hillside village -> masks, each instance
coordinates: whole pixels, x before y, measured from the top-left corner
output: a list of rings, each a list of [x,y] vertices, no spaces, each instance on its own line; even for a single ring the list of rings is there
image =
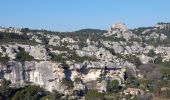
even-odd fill
[[[24,97],[30,98],[32,100],[67,100],[119,100],[145,100],[158,99],[162,100],[164,98],[170,99],[170,32],[170,23],[158,23],[151,27],[142,27],[134,29],[128,29],[126,25],[122,23],[118,23],[111,26],[110,30],[87,29],[71,32],[56,32],[44,30],[33,30],[26,28],[19,29],[11,27],[10,28],[0,27],[0,79],[1,83],[0,92],[0,96],[2,100],[20,100]],[[32,93],[33,90],[37,92]]]

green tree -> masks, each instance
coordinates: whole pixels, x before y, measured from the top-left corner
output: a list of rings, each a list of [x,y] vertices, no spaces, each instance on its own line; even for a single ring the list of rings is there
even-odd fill
[[[108,81],[107,84],[107,91],[110,92],[116,92],[117,91],[119,87],[119,83],[118,80],[111,80],[113,81]]]
[[[170,74],[170,68],[166,67],[164,67],[160,69],[160,71],[165,77],[169,78]]]
[[[0,57],[0,62],[5,65],[7,64],[10,59],[7,54],[6,56],[5,54],[5,57]]]
[[[151,51],[150,49],[147,55],[150,57],[152,57],[156,56],[156,54],[153,49]]]
[[[85,100],[103,100],[104,98],[104,94],[102,93],[100,93],[96,90],[89,90],[85,96]]]
[[[25,88],[18,90],[12,98],[12,100],[39,100],[45,96],[46,96],[46,91],[42,88],[38,86],[34,86],[28,85],[30,86],[26,86]]]
[[[10,86],[10,82],[4,78],[3,78],[1,82],[0,91],[0,92],[4,97],[8,97],[9,91],[10,89],[9,84]]]
[[[158,56],[154,61],[155,64],[162,64],[162,57],[160,56]]]
[[[30,61],[34,60],[34,57],[30,56],[29,53],[24,50],[24,48],[19,47],[19,49],[18,47],[19,51],[16,56],[16,60],[21,61],[19,62]]]

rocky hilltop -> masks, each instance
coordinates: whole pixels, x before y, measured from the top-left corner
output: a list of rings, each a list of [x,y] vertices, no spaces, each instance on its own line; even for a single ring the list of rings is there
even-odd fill
[[[2,83],[3,79],[10,80],[10,88],[23,88],[29,85],[37,85],[51,92],[55,90],[62,94],[62,98],[67,97],[70,99],[82,99],[88,95],[89,90],[97,90],[98,93],[111,93],[104,96],[106,98],[110,96],[112,99],[119,98],[119,99],[126,98],[142,98],[146,97],[151,98],[158,95],[155,92],[155,84],[160,82],[155,82],[156,80],[169,82],[169,78],[170,72],[168,72],[170,63],[170,23],[159,23],[151,27],[142,27],[134,29],[128,29],[123,23],[118,23],[111,26],[110,30],[85,29],[72,32],[55,32],[44,30],[32,30],[27,28],[17,29],[12,27],[8,28],[0,27],[0,78]],[[161,85],[160,90],[164,87],[168,87],[168,86]],[[148,81],[148,83],[144,83],[144,81]]]

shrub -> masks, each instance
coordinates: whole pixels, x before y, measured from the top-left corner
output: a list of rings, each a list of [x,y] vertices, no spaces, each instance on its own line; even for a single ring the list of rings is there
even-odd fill
[[[57,55],[53,53],[49,53],[49,56],[51,56],[51,60],[54,61],[60,62],[64,62],[68,60],[75,60],[75,62],[80,63],[84,62],[85,60],[92,61],[97,61],[97,59],[92,57],[85,56],[81,57],[80,56],[75,53],[77,52],[72,51],[68,51],[68,53],[64,53]]]
[[[41,100],[39,99],[43,97],[46,96],[46,91],[42,88],[41,87],[32,85],[33,86],[30,85],[28,86],[27,86],[24,88],[17,91],[12,98],[12,100],[23,100],[27,99],[32,100]]]
[[[3,46],[1,46],[2,51],[5,52],[6,52],[6,48]]]
[[[23,48],[19,47],[19,49],[18,47],[19,51],[16,56],[16,60],[22,62],[26,61],[30,61],[34,60],[34,57],[30,56],[28,52],[26,52]]]
[[[5,54],[5,57],[0,57],[0,62],[5,65],[7,64],[10,59],[7,54],[6,56]],[[1,55],[2,55],[2,54],[1,53]]]
[[[103,100],[104,98],[104,94],[102,93],[100,93],[96,90],[89,90],[85,96],[85,100]]]
[[[71,89],[74,88],[73,82],[70,80],[63,79],[62,81],[62,85],[63,84],[67,86],[67,89]]]
[[[0,93],[1,94],[3,95],[1,96],[8,97],[9,92],[9,88],[10,82],[4,78],[1,80]]]
[[[149,50],[148,54],[147,55],[147,56],[152,57],[156,56],[156,52],[155,54],[154,50]]]
[[[139,67],[142,63],[140,59],[138,59],[140,58],[135,55],[126,55],[125,57],[125,61],[126,60],[132,63],[137,67]]]
[[[114,92],[118,90],[119,86],[119,81],[117,80],[111,80],[113,81],[108,81],[107,84],[107,91],[110,92]]]

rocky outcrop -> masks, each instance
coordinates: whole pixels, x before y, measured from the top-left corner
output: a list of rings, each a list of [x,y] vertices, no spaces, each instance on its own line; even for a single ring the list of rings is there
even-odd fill
[[[90,89],[94,88],[101,92],[106,90],[108,80],[118,80],[120,86],[123,86],[125,81],[125,74],[126,72],[130,73],[133,77],[139,77],[137,68],[140,64],[155,63],[155,59],[160,58],[164,62],[169,62],[170,58],[170,47],[166,44],[154,44],[158,39],[160,43],[168,42],[169,36],[158,30],[163,29],[167,29],[170,27],[168,25],[162,24],[149,28],[142,28],[138,29],[130,30],[122,23],[118,23],[113,25],[106,33],[99,34],[91,33],[92,34],[84,33],[78,34],[73,32],[74,35],[72,36],[59,33],[54,34],[50,34],[43,32],[26,32],[26,35],[29,36],[29,40],[36,41],[36,44],[32,45],[27,45],[21,42],[22,43],[13,42],[4,44],[0,46],[0,56],[3,60],[6,55],[10,58],[7,64],[0,64],[0,79],[5,78],[11,81],[11,87],[24,87],[25,85],[32,84],[39,85],[50,91],[54,89],[62,93],[67,94],[71,94],[75,90],[79,91],[80,90],[85,91],[86,89]],[[19,49],[20,47],[24,49],[26,53],[33,57],[31,60],[27,61],[20,62],[16,59],[16,55],[20,52]],[[0,27],[0,32],[15,32],[18,34],[22,35],[21,30],[16,30],[12,28],[7,29]],[[71,83],[63,84],[64,80],[65,80]],[[68,89],[68,84],[71,86],[74,88]],[[151,51],[153,51],[151,55],[147,54]],[[79,59],[84,59],[80,62]],[[73,37],[75,34],[75,38]]]
[[[30,84],[34,84],[39,85],[50,91],[54,90],[58,90],[59,92],[63,92],[67,90],[67,86],[63,84],[62,85],[62,80],[68,77],[68,73],[67,73],[62,65],[61,65],[57,63],[53,63],[49,61],[43,61],[37,62],[33,61],[29,62],[26,62],[23,64],[19,62],[13,61],[12,61],[6,66],[0,66],[1,70],[0,71],[0,76],[6,78],[6,79],[11,81],[11,86],[14,87],[23,87],[26,85]],[[75,69],[71,69],[70,67],[71,73],[70,79],[73,81],[77,78],[81,79],[83,83],[74,83],[74,85],[77,85],[73,88],[76,90],[81,89],[81,90],[85,90],[85,85],[82,84],[84,83],[87,84],[92,81],[96,81],[101,78],[102,73],[103,75],[103,70],[104,70],[102,66],[101,67],[97,67],[97,63],[85,63],[85,66],[84,64],[80,65],[73,65],[77,68]],[[120,83],[121,85],[123,81],[124,83],[124,74],[122,74],[126,71],[122,69],[123,70],[113,70],[106,74],[106,77],[112,79],[116,79],[120,81]],[[98,88],[99,90],[104,89],[104,87],[100,87],[102,88]],[[77,71],[78,68],[81,71]],[[102,85],[100,82],[100,86]],[[87,72],[84,71],[87,70]]]
[[[119,23],[112,25],[112,26],[110,30],[108,30],[108,32],[104,34],[104,36],[109,37],[109,36],[113,36],[117,38],[123,38],[127,40],[131,39],[132,38],[140,38],[138,36],[134,34],[130,31],[128,29],[125,25],[126,24],[120,23]]]
[[[64,37],[61,41],[62,43],[66,42],[64,43],[71,43],[72,44],[77,42],[71,38],[67,37],[65,39]]]
[[[47,37],[51,39],[49,39],[49,45],[58,46],[60,45],[60,37],[58,36],[51,36]]]
[[[65,78],[64,69],[59,66],[59,64],[50,62],[49,61],[33,62],[35,61],[30,62],[26,62],[23,64],[22,64],[19,62],[11,61],[13,62],[8,62],[10,63],[6,66],[1,66],[1,75],[4,75],[4,78],[11,81],[11,86],[16,87],[22,87],[29,84],[36,84],[41,86],[50,91],[55,90],[60,90],[58,91],[63,92],[65,90],[64,86],[60,86],[64,84],[61,84],[62,79],[64,79]]]

